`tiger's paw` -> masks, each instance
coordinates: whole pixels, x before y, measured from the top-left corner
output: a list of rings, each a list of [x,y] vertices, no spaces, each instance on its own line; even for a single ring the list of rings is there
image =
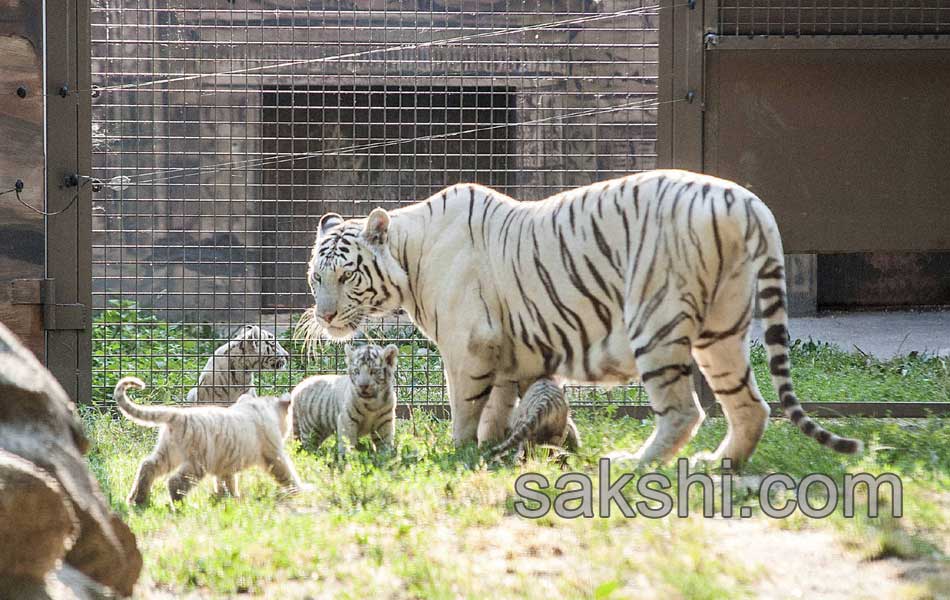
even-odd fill
[[[737,473],[739,470],[739,463],[717,452],[699,452],[691,457],[689,461],[689,466],[691,471],[706,471],[716,473]]]

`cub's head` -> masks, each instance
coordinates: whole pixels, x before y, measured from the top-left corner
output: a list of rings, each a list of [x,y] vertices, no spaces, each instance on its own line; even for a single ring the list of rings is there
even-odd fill
[[[389,387],[392,383],[398,355],[398,348],[394,345],[388,345],[384,348],[377,345],[368,344],[354,348],[348,345],[344,347],[347,363],[347,373],[358,395],[365,398],[376,397],[379,392]]]
[[[239,356],[244,358],[246,368],[284,369],[289,361],[289,354],[280,344],[272,333],[255,325],[247,325],[240,329],[229,344],[229,356]]]
[[[308,277],[315,304],[311,310],[314,321],[333,339],[347,339],[354,336],[363,317],[383,315],[400,307],[407,275],[389,250],[389,238],[390,216],[384,209],[376,208],[364,219],[345,220],[334,212],[322,216],[309,264]]]

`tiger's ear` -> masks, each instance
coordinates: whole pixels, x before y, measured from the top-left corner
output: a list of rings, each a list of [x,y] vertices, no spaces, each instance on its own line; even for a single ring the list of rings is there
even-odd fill
[[[330,229],[342,223],[343,219],[339,214],[330,212],[332,213],[327,213],[322,216],[319,222],[318,230],[320,235],[325,234]]]
[[[285,393],[278,398],[277,401],[278,406],[283,410],[289,409],[291,402],[291,397],[289,393]]]
[[[383,358],[386,363],[393,369],[396,365],[398,357],[398,346],[391,344],[385,347],[383,351]]]
[[[372,210],[366,219],[363,234],[364,239],[371,244],[378,245],[382,245],[386,243],[388,236],[388,231],[390,223],[390,217],[384,209],[377,207]]]

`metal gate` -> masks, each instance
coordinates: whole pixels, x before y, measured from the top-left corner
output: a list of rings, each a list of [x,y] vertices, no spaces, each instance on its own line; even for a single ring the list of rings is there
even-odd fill
[[[695,0],[680,6],[671,1],[662,32],[663,99],[686,98],[686,103],[664,106],[660,121],[671,141],[660,161],[708,172],[746,184],[769,204],[782,228],[786,252],[950,251],[950,212],[945,208],[950,189],[945,166],[950,163],[950,119],[945,118],[950,95],[950,3],[933,0]]]
[[[289,334],[296,316],[310,303],[304,270],[318,220],[327,210],[358,217],[377,205],[393,208],[425,197],[462,180],[484,183],[522,200],[537,200],[560,190],[657,166],[659,9],[654,0],[446,0],[434,2],[259,0],[94,0],[92,8],[93,150],[94,173],[106,183],[95,199],[93,228],[94,396],[102,400],[120,375],[137,373],[174,400],[184,398],[208,355],[242,324],[258,324],[298,351]],[[398,385],[402,402],[444,403],[441,363],[434,347],[401,318],[371,324],[372,338],[402,346]],[[316,361],[295,360],[287,372],[258,374],[264,388],[285,388],[312,372],[337,372],[342,367],[341,348],[327,343]],[[637,387],[604,392],[591,389],[576,390],[575,402],[641,403]]]

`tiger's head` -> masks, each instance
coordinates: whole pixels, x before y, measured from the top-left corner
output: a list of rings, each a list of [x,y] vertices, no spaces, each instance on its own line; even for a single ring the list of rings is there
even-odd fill
[[[365,398],[377,397],[380,391],[390,387],[394,381],[394,373],[398,356],[398,347],[391,344],[384,347],[369,344],[352,348],[349,344],[344,347],[347,365],[347,374],[358,396]]]
[[[229,344],[228,355],[232,357],[240,357],[244,360],[245,368],[284,369],[289,361],[289,354],[281,345],[272,333],[256,325],[246,325],[240,329]]]
[[[330,338],[338,340],[348,339],[356,333],[363,318],[369,316],[381,316],[399,308],[402,298],[401,289],[405,287],[406,273],[391,253],[388,245],[390,216],[384,209],[376,208],[364,219],[344,220],[339,214],[329,213],[321,218],[308,269],[309,283],[314,300],[311,316]]]

